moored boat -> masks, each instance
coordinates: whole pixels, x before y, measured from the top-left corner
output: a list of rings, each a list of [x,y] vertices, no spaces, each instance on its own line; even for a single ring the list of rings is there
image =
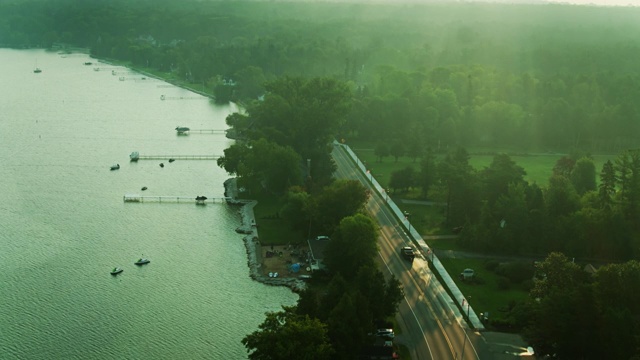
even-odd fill
[[[123,272],[123,269],[119,267],[114,267],[110,273],[112,275],[117,275]]]
[[[141,258],[139,259],[133,264],[138,265],[142,265],[150,263],[150,260],[145,258]]]

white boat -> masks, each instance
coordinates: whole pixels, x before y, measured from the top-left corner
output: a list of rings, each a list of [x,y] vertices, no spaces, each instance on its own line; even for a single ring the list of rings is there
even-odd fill
[[[138,161],[139,159],[139,152],[135,151],[130,154],[130,160],[133,161]]]
[[[150,260],[145,258],[141,258],[134,263],[136,265],[142,265],[150,263]]]
[[[120,165],[118,164],[114,165],[113,164],[110,168],[110,170],[118,170],[120,167]]]

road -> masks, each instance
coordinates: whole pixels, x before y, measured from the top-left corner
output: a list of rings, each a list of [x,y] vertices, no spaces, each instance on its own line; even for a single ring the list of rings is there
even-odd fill
[[[380,228],[379,251],[381,265],[388,270],[384,276],[394,275],[404,286],[405,298],[400,304],[397,319],[401,331],[396,340],[406,345],[409,349],[412,359],[454,359],[474,360],[479,358],[476,347],[483,345],[481,337],[469,329],[457,309],[452,309],[444,299],[448,296],[442,286],[431,272],[426,261],[422,256],[418,257],[411,263],[402,258],[399,252],[400,247],[408,245],[414,246],[405,233],[404,229],[386,205],[386,200],[371,188],[367,177],[359,171],[345,152],[338,146],[334,146],[332,155],[337,165],[336,178],[358,180],[371,190],[372,195],[366,205],[368,212],[378,221]]]

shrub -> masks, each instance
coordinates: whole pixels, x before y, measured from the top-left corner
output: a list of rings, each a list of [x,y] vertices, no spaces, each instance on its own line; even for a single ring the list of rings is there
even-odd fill
[[[484,262],[484,267],[485,269],[490,271],[495,272],[496,268],[501,264],[496,260],[488,260]]]
[[[512,283],[517,284],[521,283],[526,280],[532,279],[534,274],[534,267],[530,263],[526,262],[512,262],[510,263],[503,263],[498,266],[495,272],[498,274],[508,278]]]
[[[499,290],[506,290],[510,288],[511,284],[510,279],[504,276],[500,276],[497,280],[497,286]]]

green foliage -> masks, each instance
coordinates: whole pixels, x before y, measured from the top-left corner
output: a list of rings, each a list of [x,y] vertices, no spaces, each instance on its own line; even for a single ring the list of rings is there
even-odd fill
[[[374,154],[375,154],[378,160],[378,162],[382,162],[385,156],[386,157],[390,155],[390,151],[388,146],[385,142],[381,142],[376,145],[376,146],[374,150]]]
[[[509,185],[514,184],[523,184],[526,173],[522,167],[517,165],[507,154],[496,154],[490,166],[481,171],[479,175],[483,182],[486,194],[485,197],[489,202],[489,204],[493,204],[502,195],[506,195]]]
[[[571,172],[570,177],[572,183],[578,194],[582,195],[589,191],[592,191],[596,189],[596,177],[595,164],[591,158],[583,157],[577,161]]]
[[[218,165],[231,174],[239,176],[239,183],[251,190],[257,192],[264,191],[282,194],[293,185],[302,185],[302,175],[299,168],[301,160],[298,154],[289,147],[284,147],[264,139],[260,139],[251,143],[235,144],[225,150],[224,155],[217,160]]]
[[[377,252],[377,245],[378,229],[370,217],[360,214],[343,218],[339,226],[335,231],[325,249],[325,263],[330,271],[334,273],[339,273],[346,279],[352,279],[358,274],[358,270],[365,266],[373,266],[373,262]]]
[[[249,359],[256,360],[298,359],[317,360],[334,358],[334,350],[329,342],[327,326],[318,320],[305,315],[298,315],[290,308],[285,308],[279,312],[267,312],[265,321],[259,325],[259,329],[244,337],[242,341],[249,353]]]
[[[308,229],[311,218],[310,209],[311,198],[309,194],[303,191],[289,191],[285,197],[284,204],[279,214],[290,223],[293,229],[300,230]]]
[[[362,209],[369,196],[368,190],[359,181],[351,180],[337,180],[325,188],[318,194],[312,197],[311,210],[312,221],[315,232],[320,233],[331,234],[345,217],[353,216]]]
[[[390,179],[389,183],[389,187],[394,191],[400,190],[404,192],[408,191],[409,188],[414,185],[416,175],[412,167],[407,167],[403,169],[393,172]]]

